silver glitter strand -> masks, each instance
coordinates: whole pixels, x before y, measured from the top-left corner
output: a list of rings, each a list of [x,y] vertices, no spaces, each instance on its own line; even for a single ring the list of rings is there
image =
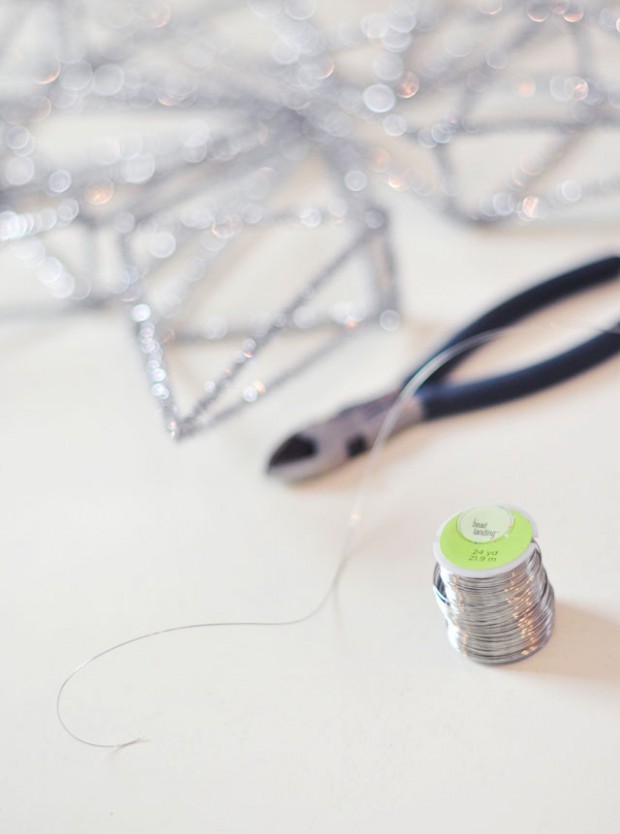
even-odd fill
[[[18,16],[10,2],[0,2],[1,59],[5,78],[0,97],[0,238],[9,259],[14,255],[30,268],[51,297],[49,309],[40,304],[0,312],[35,317],[116,306],[126,309],[140,354],[145,357],[150,388],[172,436],[186,436],[252,404],[331,350],[364,325],[398,321],[399,298],[381,185],[411,196],[458,222],[471,224],[538,223],[575,214],[588,203],[614,206],[620,192],[620,172],[612,154],[605,155],[605,169],[583,176],[579,163],[594,140],[612,140],[620,127],[620,95],[617,79],[608,73],[620,48],[620,4],[547,0],[477,0],[471,3],[400,0],[377,4],[377,11],[336,29],[321,24],[322,5],[300,0],[266,0],[157,3],[28,0]],[[364,297],[344,297],[328,310],[312,309],[302,299],[337,279],[338,268],[308,276],[259,323],[241,309],[226,317],[209,305],[209,282],[250,229],[303,228],[311,233],[330,224],[342,229],[341,247],[332,253],[335,264],[353,260],[366,279]],[[209,380],[183,415],[178,407],[169,368],[170,351],[181,352],[186,345],[236,339],[232,360]],[[244,371],[277,335],[310,331],[325,335],[325,341],[275,375],[276,386],[258,372],[258,387],[243,378]],[[282,205],[278,194],[308,160],[318,160],[328,172],[325,184],[334,196],[310,204]],[[105,136],[62,152],[45,146],[46,127],[65,120],[105,118]],[[236,22],[251,24],[265,47],[250,53],[232,37]],[[367,73],[348,71],[347,61],[354,49]],[[504,139],[518,140],[521,151],[502,151]],[[116,275],[98,265],[101,260],[116,258]],[[190,316],[204,291],[204,316]],[[236,387],[237,404],[223,403],[223,395]],[[556,46],[567,59],[548,62]],[[497,164],[486,179],[486,160],[493,157]],[[97,245],[97,264],[87,255]]]

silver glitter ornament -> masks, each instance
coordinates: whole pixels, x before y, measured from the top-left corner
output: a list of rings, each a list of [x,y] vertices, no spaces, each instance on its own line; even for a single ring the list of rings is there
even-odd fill
[[[500,0],[442,4],[394,0],[356,22],[325,24],[338,11],[307,0],[252,0],[248,2],[112,2],[101,5],[88,0],[54,3],[30,1],[18,17],[9,3],[0,8],[6,74],[0,97],[1,188],[0,237],[8,257],[30,267],[55,304],[13,304],[5,308],[4,317],[119,306],[127,311],[152,392],[171,435],[182,438],[256,402],[368,323],[392,328],[399,318],[388,218],[375,187],[383,182],[396,191],[411,194],[445,215],[466,223],[539,222],[617,199],[620,171],[613,171],[613,141],[620,122],[618,83],[609,70],[619,49],[619,4]],[[289,280],[277,301],[264,295],[260,317],[255,304],[225,312],[214,300],[215,277],[242,256],[248,282],[255,280],[247,241],[260,233],[281,235],[285,229],[302,229],[318,238],[331,228],[338,233],[322,264]],[[193,404],[179,405],[170,359],[198,346],[230,345],[229,359],[195,391]],[[282,335],[316,333],[311,349],[285,350],[287,362],[268,378],[260,370],[266,347]],[[307,202],[285,196],[304,166],[319,166],[323,197]],[[320,306],[352,263],[364,280]],[[598,175],[582,173],[578,162],[594,146],[605,165]],[[70,125],[73,137],[61,151],[54,132]]]

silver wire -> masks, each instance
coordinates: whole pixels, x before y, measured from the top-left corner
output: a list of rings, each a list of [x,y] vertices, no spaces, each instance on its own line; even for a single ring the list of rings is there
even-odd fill
[[[511,577],[517,586],[512,586],[505,577],[498,588],[493,581],[483,585],[490,595],[486,603],[471,590],[466,581],[441,574],[435,586],[438,601],[445,611],[450,606],[449,637],[460,652],[468,649],[471,656],[482,660],[491,656],[484,636],[477,630],[481,624],[468,621],[469,607],[457,612],[454,601],[457,593],[471,601],[472,606],[482,602],[485,613],[490,617],[497,643],[494,659],[484,661],[499,663],[526,656],[544,645],[551,631],[553,620],[553,593],[540,559],[540,549],[536,547],[533,557]],[[75,668],[62,682],[57,692],[56,711],[60,724],[72,738],[88,746],[106,749],[120,749],[147,740],[146,736],[139,735],[123,741],[106,743],[91,740],[73,731],[64,719],[62,704],[67,687],[77,674],[101,658],[123,648],[161,635],[190,630],[214,628],[270,628],[300,625],[318,616],[334,593],[346,566],[355,552],[355,536],[363,518],[364,507],[371,492],[378,463],[385,446],[409,401],[429,378],[453,358],[506,335],[539,332],[542,328],[530,324],[495,329],[469,338],[436,355],[417,372],[403,389],[388,412],[371,449],[349,513],[338,558],[325,590],[314,607],[297,617],[282,620],[204,622],[180,625],[149,632],[118,643],[95,654]],[[507,619],[494,619],[502,593],[510,595],[510,612],[517,614],[522,631],[517,634],[518,629],[504,633],[501,627],[507,625]],[[590,332],[620,332],[615,328],[569,325],[568,329],[586,330]],[[527,605],[530,596],[539,600],[537,609],[531,612]],[[527,637],[529,628],[532,632],[531,639]],[[499,647],[504,652],[500,661]]]
[[[111,646],[93,655],[74,669],[62,682],[57,692],[56,703],[56,714],[63,729],[75,740],[91,747],[118,750],[148,740],[146,736],[140,735],[118,742],[100,742],[89,739],[72,730],[63,716],[63,704],[65,692],[70,682],[84,669],[107,655],[136,643],[167,634],[189,630],[213,628],[251,628],[258,627],[269,628],[299,625],[317,616],[332,596],[338,584],[346,565],[354,553],[355,534],[362,520],[364,507],[369,495],[379,459],[386,443],[392,433],[405,406],[427,379],[454,357],[496,338],[499,334],[507,332],[513,328],[503,328],[470,338],[435,356],[416,374],[404,388],[386,416],[371,450],[349,514],[338,559],[326,588],[316,605],[298,617],[280,620],[204,622],[174,626],[142,634]]]
[[[539,543],[534,539],[531,555],[512,570],[489,576],[460,576],[439,563],[435,566],[433,582],[436,599],[446,621],[449,642],[459,652],[479,662],[490,664],[504,664],[521,660],[540,650],[548,641],[552,632],[554,620],[554,593],[544,568]]]

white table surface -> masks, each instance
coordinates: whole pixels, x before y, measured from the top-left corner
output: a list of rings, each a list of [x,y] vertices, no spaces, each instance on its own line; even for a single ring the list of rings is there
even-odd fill
[[[55,694],[65,675],[92,654],[135,635],[187,622],[292,619],[313,608],[331,579],[365,461],[361,458],[328,477],[293,488],[268,479],[262,472],[269,451],[290,431],[352,399],[392,384],[428,348],[466,318],[527,283],[617,250],[617,218],[483,230],[457,226],[404,196],[379,192],[393,214],[405,319],[398,333],[370,331],[242,416],[178,446],[164,435],[121,313],[81,315],[48,322],[3,324],[0,334],[3,554],[0,571],[3,674],[0,689],[0,823],[6,834],[135,834],[280,832],[358,834],[421,832],[576,834],[617,832],[620,725],[620,540],[618,428],[620,359],[527,400],[419,427],[390,441],[375,475],[353,555],[336,593],[318,616],[300,625],[280,628],[197,629],[139,643],[88,667],[66,690],[65,717],[76,731],[104,743],[144,734],[150,741],[115,752],[84,747],[65,734],[55,715]],[[466,505],[506,501],[527,509],[538,523],[544,560],[557,597],[557,625],[548,647],[523,663],[499,668],[477,665],[451,649],[431,589],[433,537],[442,520]],[[517,362],[620,317],[617,284],[547,312],[519,342],[518,358],[508,342],[489,347],[468,367],[488,371]]]

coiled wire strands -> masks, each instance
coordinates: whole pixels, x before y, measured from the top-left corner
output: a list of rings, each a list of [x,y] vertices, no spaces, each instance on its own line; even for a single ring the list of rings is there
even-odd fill
[[[534,537],[534,522],[521,511],[506,507],[478,507],[464,512],[448,521],[440,531],[435,549],[437,561],[433,582],[436,599],[446,621],[449,641],[456,650],[477,661],[490,664],[502,664],[521,660],[542,648],[551,636],[554,619],[554,593],[543,565],[540,547]]]

